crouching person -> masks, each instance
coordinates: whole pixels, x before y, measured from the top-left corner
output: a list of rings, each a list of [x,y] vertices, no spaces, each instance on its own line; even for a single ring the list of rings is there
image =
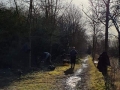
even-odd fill
[[[44,61],[46,65],[52,65],[51,58],[51,54],[48,52],[44,52],[44,54],[43,58],[44,56],[43,61]]]
[[[52,63],[51,58],[51,54],[48,52],[44,52],[43,54],[43,58],[42,62],[45,63],[43,65],[47,67],[48,67],[49,70],[54,70],[55,68],[55,67]]]

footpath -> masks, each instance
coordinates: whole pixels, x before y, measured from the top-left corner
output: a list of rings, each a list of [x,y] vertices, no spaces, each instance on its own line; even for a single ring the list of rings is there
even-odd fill
[[[97,70],[96,65],[95,67],[96,61],[95,64],[93,62],[91,57],[89,56],[88,56],[83,59],[82,60],[81,67],[77,70],[76,71],[74,74],[68,77],[67,78],[65,81],[64,89],[62,90],[105,90],[105,85],[103,77],[101,73]]]
[[[66,79],[66,85],[64,89],[65,90],[88,90],[88,82],[86,81],[90,81],[87,79],[89,79],[88,70],[89,67],[88,62],[88,56],[81,60],[82,64],[81,62],[81,67],[71,76]]]

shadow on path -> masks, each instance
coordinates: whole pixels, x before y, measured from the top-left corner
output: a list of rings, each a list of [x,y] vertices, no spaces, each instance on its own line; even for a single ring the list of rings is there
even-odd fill
[[[64,70],[65,75],[72,74],[74,73],[74,68],[71,68],[67,69],[65,72]]]

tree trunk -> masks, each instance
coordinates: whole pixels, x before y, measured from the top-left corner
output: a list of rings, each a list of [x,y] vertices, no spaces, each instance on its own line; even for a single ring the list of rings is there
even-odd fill
[[[18,8],[16,0],[14,0],[14,1],[16,8],[16,12],[18,16],[19,14]]]
[[[119,38],[118,44],[119,42],[119,68],[120,66],[120,32],[117,34],[119,35],[118,40]]]
[[[32,25],[32,4],[33,0],[30,0],[29,15],[29,23],[30,27],[29,36],[29,44],[30,48],[29,57],[29,68],[31,68],[31,37]]]
[[[93,22],[94,27],[93,28],[94,33],[93,36],[93,46],[92,57],[94,62],[95,56],[95,51],[96,44],[95,40],[96,42],[95,38],[96,40],[95,36],[96,38],[95,33],[95,23]]]
[[[93,59],[92,59],[94,62],[95,52],[95,36],[93,36],[93,45],[92,56]]]
[[[108,0],[106,4],[106,24],[105,37],[105,50],[107,53],[108,49],[108,30],[109,20],[109,16],[108,18],[109,14],[109,4],[110,0]]]

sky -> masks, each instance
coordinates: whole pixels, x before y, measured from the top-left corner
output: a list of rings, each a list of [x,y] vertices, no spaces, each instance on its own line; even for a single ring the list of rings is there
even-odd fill
[[[88,8],[89,4],[89,0],[73,0],[72,3],[75,4],[75,5],[80,7],[81,9],[83,4],[84,10],[87,10],[85,9],[90,10]],[[113,27],[112,26],[109,30],[110,35],[111,34],[118,35],[118,34],[115,28]],[[67,0],[69,2],[72,0]]]
[[[79,6],[80,5],[84,5],[84,7],[87,7],[89,4],[89,0],[74,0],[72,1],[75,5]]]
[[[69,3],[72,1],[72,4],[74,4],[79,7],[82,8],[83,5],[84,8],[88,8],[89,4],[89,0],[67,0],[65,1]]]
[[[88,9],[89,4],[89,0],[64,0],[64,1],[68,3],[68,4],[72,1],[72,4],[74,4],[80,8],[82,8],[80,9],[84,8],[84,10],[88,10],[86,12],[90,9]],[[110,28],[110,33],[111,33],[115,35],[117,35],[117,33],[114,27]],[[8,1],[12,1],[10,0],[0,0],[0,3],[2,1],[3,2]],[[85,16],[85,15],[84,14],[84,16]]]

